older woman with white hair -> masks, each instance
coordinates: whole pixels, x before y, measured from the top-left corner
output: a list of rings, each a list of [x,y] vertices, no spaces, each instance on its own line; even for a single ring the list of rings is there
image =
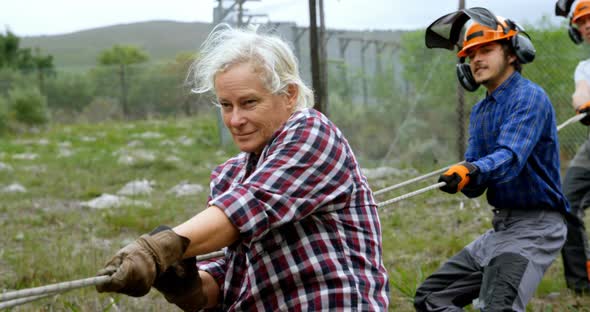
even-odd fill
[[[381,228],[373,195],[348,143],[338,128],[321,113],[313,109],[313,94],[299,76],[297,62],[288,44],[276,36],[222,26],[216,27],[203,45],[198,60],[193,64],[191,76],[197,93],[213,92],[224,122],[241,152],[218,167],[212,173],[207,208],[187,221],[173,228],[161,227],[141,237],[118,252],[98,274],[112,276],[111,282],[96,287],[101,292],[118,292],[133,296],[144,296],[153,285],[172,303],[187,311],[197,311],[203,308],[216,308],[224,311],[253,310],[266,311],[309,310],[386,311],[389,303],[388,275],[382,261]],[[226,254],[221,258],[195,263],[195,257],[224,248]]]

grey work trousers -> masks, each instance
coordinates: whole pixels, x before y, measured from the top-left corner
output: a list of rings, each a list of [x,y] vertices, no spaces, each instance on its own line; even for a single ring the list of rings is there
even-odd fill
[[[566,242],[562,250],[562,256],[564,264],[564,271],[567,287],[578,293],[590,293],[590,271],[588,267],[590,263],[590,249],[584,223],[585,209],[590,206],[590,140],[586,140],[572,161],[566,173],[563,185],[564,192],[570,204],[571,212],[567,220],[568,233]]]
[[[463,311],[462,308],[473,302],[475,307],[483,311],[525,311],[527,303],[532,297],[545,272],[558,255],[566,239],[566,226],[560,212],[549,210],[504,210],[495,212],[492,229],[479,237],[446,262],[420,285],[416,292],[414,304],[417,311]]]

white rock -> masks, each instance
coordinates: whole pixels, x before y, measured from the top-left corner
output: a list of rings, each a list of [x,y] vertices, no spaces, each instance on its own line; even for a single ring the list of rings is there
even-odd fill
[[[131,165],[137,162],[151,162],[155,161],[156,157],[155,153],[150,151],[144,150],[138,150],[130,151],[120,150],[113,153],[120,155],[118,159],[118,163],[121,164]]]
[[[60,158],[68,158],[72,156],[73,156],[74,152],[72,150],[65,148],[63,148],[59,150],[57,157]]]
[[[137,137],[145,139],[154,139],[161,138],[164,136],[160,133],[156,132],[145,132],[143,133],[134,135],[134,137]]]
[[[167,162],[174,163],[179,163],[183,161],[178,157],[174,155],[169,155],[171,156],[167,156],[164,160]]]
[[[194,140],[186,136],[182,136],[177,139],[177,140],[179,143],[185,146],[189,146],[193,144],[194,144]]]
[[[122,155],[118,158],[117,163],[127,165],[131,165],[135,163],[135,158],[131,156],[127,155]]]
[[[153,190],[152,186],[155,185],[155,181],[150,181],[143,179],[145,180],[137,180],[129,182],[121,189],[116,194],[123,195],[150,195]]]
[[[80,140],[84,142],[92,142],[96,141],[96,138],[94,137],[87,136],[83,136],[79,138],[81,139]]]
[[[38,155],[34,153],[23,153],[19,154],[15,154],[11,157],[14,159],[21,160],[33,160],[39,157],[38,156]]]
[[[38,173],[43,173],[47,171],[47,167],[44,165],[31,165],[27,166],[24,166],[23,165],[22,170],[29,172]]]
[[[202,185],[196,184],[190,184],[186,182],[181,182],[181,183],[173,187],[169,190],[168,189],[167,193],[173,193],[177,196],[175,197],[189,196],[197,194],[204,191],[204,187]]]
[[[7,164],[0,162],[0,171],[12,171],[14,170],[13,167]]]
[[[141,141],[137,140],[133,140],[129,142],[128,142],[127,146],[130,147],[135,147],[142,146],[145,144]]]
[[[173,141],[169,139],[166,139],[160,142],[161,147],[162,146],[173,146],[177,144]]]
[[[37,142],[31,139],[18,139],[14,141],[14,143],[22,145],[32,145],[36,143]]]
[[[130,200],[122,196],[118,196],[109,194],[102,194],[102,195],[94,199],[87,202],[82,202],[80,206],[88,207],[94,209],[101,209],[131,205],[138,206],[150,207],[152,205],[149,203],[144,201]]]
[[[2,193],[26,193],[26,188],[23,186],[17,183],[14,183],[2,188]]]
[[[86,202],[82,202],[81,205],[84,206],[95,209],[101,209],[113,207],[117,207],[121,205],[121,198],[115,195],[107,194],[102,194],[102,195],[96,198]]]

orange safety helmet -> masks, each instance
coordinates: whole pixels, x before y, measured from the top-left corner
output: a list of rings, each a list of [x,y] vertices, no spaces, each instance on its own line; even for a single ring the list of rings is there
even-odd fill
[[[503,17],[497,16],[498,23],[500,23],[495,30],[486,26],[480,24],[480,23],[473,21],[465,33],[465,37],[463,42],[462,49],[457,54],[458,57],[467,57],[469,50],[475,47],[486,43],[510,38],[517,35],[517,30],[509,27]],[[590,0],[586,1],[590,3]]]
[[[577,4],[572,15],[572,19],[571,21],[572,23],[576,23],[578,19],[582,17],[590,14],[590,0],[580,0]]]

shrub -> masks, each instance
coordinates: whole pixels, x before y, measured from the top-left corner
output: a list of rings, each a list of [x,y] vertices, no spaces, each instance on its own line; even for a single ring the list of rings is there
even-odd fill
[[[48,112],[46,97],[41,94],[37,88],[25,87],[17,87],[10,90],[8,94],[10,110],[16,121],[29,126],[46,124],[49,120],[49,110]]]
[[[119,120],[123,118],[123,113],[118,101],[115,99],[108,97],[97,97],[87,106],[83,110],[80,116],[80,121],[85,122],[100,122],[110,120]]]
[[[8,113],[8,102],[5,98],[0,95],[0,135],[1,135],[7,131],[8,127],[9,118]]]
[[[57,111],[62,111],[66,113],[77,114],[81,112],[92,100],[94,92],[94,87],[91,78],[84,74],[65,72],[61,72],[58,76],[48,79],[45,86],[44,93],[47,97],[48,105],[52,112]]]

